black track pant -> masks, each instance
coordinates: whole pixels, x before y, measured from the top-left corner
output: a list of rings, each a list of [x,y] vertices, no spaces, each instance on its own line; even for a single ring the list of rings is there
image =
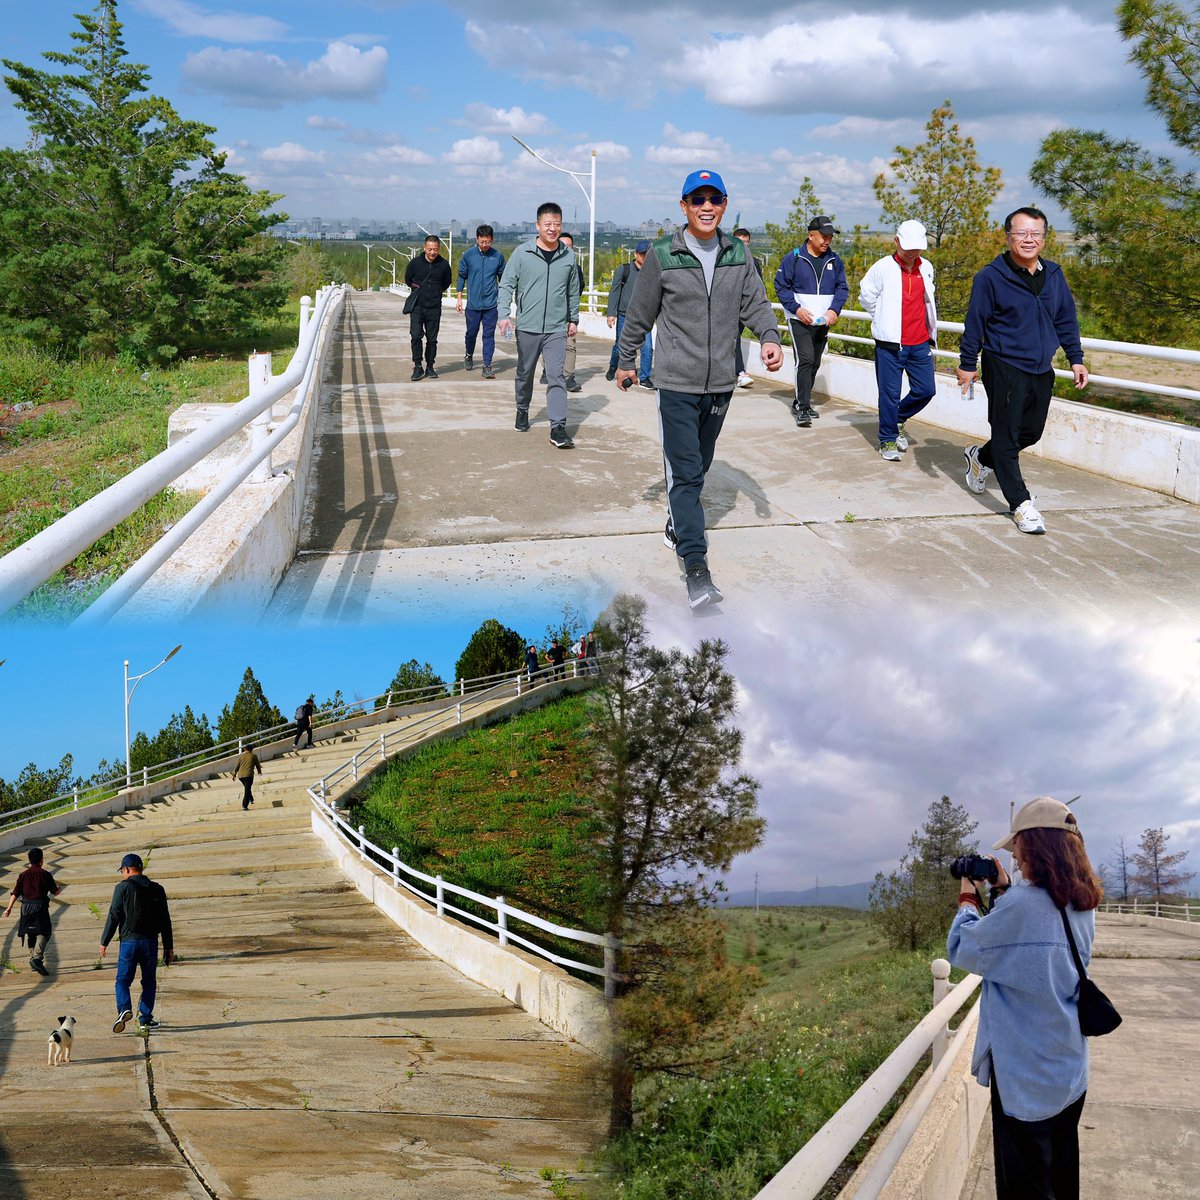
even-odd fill
[[[1087,1093],[1055,1116],[1039,1121],[1023,1121],[1007,1116],[1003,1111],[994,1076],[991,1085],[991,1106],[997,1200],[1079,1200],[1079,1157],[1078,1126]]]

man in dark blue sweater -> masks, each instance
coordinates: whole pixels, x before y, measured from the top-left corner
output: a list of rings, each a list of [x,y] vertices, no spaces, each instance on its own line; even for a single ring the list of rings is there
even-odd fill
[[[1045,523],[1020,473],[1019,452],[1040,441],[1048,415],[1054,379],[1052,360],[1061,345],[1071,365],[1076,388],[1082,389],[1088,382],[1074,300],[1059,265],[1040,258],[1047,228],[1046,214],[1033,207],[1021,207],[1004,220],[1008,249],[975,275],[962,341],[957,380],[963,391],[980,375],[977,366],[982,349],[982,377],[987,396],[991,439],[982,447],[972,445],[964,451],[967,460],[966,483],[971,492],[982,493],[993,469],[1018,529],[1029,534],[1045,534]]]

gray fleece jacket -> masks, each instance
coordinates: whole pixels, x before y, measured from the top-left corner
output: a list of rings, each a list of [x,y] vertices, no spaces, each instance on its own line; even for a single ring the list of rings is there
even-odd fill
[[[657,323],[654,351],[653,382],[657,388],[694,394],[730,392],[736,384],[735,345],[743,326],[752,330],[763,343],[781,344],[776,316],[766,296],[765,287],[742,242],[718,229],[719,249],[710,293],[706,288],[702,264],[686,245],[683,228],[656,241],[642,268],[627,311],[619,346],[619,366],[632,371],[646,334]]]
[[[507,262],[498,288],[498,306],[501,319],[508,317],[514,295],[517,303],[516,327],[519,332],[543,334],[564,331],[568,323],[578,323],[580,295],[579,273],[575,254],[560,242],[549,263],[538,250],[534,240],[518,245]]]

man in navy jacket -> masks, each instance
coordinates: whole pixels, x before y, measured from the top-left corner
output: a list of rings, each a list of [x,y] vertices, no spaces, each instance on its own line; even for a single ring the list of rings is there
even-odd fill
[[[1059,265],[1040,258],[1047,228],[1047,216],[1035,207],[1021,207],[1004,220],[1008,249],[975,275],[962,341],[957,381],[964,390],[980,375],[977,366],[982,349],[982,376],[987,395],[991,439],[982,447],[972,445],[964,451],[967,460],[966,483],[971,492],[982,493],[993,470],[1019,530],[1032,534],[1045,534],[1045,523],[1020,473],[1019,452],[1040,441],[1048,415],[1054,379],[1052,360],[1061,345],[1072,368],[1076,388],[1082,389],[1088,382],[1074,300]]]

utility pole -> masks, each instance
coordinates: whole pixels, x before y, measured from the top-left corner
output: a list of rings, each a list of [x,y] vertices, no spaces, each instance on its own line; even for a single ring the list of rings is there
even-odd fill
[[[759,877],[757,871],[754,878],[755,913],[757,918],[759,911],[759,892],[758,885]]]

